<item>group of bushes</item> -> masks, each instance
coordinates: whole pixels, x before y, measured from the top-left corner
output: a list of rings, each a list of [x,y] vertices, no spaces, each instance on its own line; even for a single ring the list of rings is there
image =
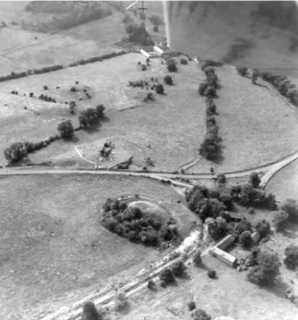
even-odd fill
[[[203,64],[202,69],[206,75],[206,82],[201,83],[199,89],[199,93],[204,96],[206,96],[206,124],[207,132],[205,137],[199,149],[200,154],[204,157],[209,160],[214,161],[218,160],[221,154],[221,144],[222,140],[218,133],[218,127],[216,123],[216,105],[214,102],[213,98],[217,96],[217,89],[219,89],[219,81],[214,69],[210,66],[206,65],[205,67]]]
[[[123,55],[127,52],[123,51],[119,51],[121,52],[114,52],[100,56],[87,59],[83,59],[76,62],[72,63],[67,66],[59,65],[55,65],[38,69],[34,69],[22,72],[17,73],[13,72],[12,71],[10,75],[0,77],[0,82],[21,78],[36,74],[41,74],[55,71],[60,70],[64,68],[70,67],[74,67],[80,65],[102,61],[111,58],[118,56]]]
[[[95,108],[88,108],[88,109],[81,112],[79,116],[79,120],[80,128],[86,129],[91,127],[94,125],[98,124],[104,117],[104,112],[105,108],[104,105],[99,105]]]
[[[162,218],[155,214],[144,213],[137,207],[129,207],[125,200],[112,199],[108,198],[103,207],[103,216],[101,221],[102,225],[110,231],[133,242],[142,243],[149,246],[158,246],[161,242],[166,241],[166,242],[175,240],[178,236],[178,231],[175,220],[172,217],[164,222]]]
[[[48,102],[56,103],[56,99],[53,98],[49,96],[41,94],[38,98],[38,99]],[[33,98],[33,95],[32,96]]]

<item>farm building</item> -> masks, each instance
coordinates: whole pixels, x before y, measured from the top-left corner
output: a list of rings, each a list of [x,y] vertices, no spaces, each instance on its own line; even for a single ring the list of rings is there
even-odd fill
[[[142,49],[140,49],[140,53],[147,58],[150,58],[150,54],[144,50]]]
[[[234,243],[235,239],[232,235],[228,235],[220,241],[216,246],[218,248],[222,250],[226,250],[228,247]]]
[[[159,56],[160,56],[165,52],[157,46],[155,46],[153,47],[154,53],[155,53]]]
[[[235,267],[237,264],[237,258],[222,250],[215,246],[210,251],[210,255],[214,256],[215,257],[219,260],[223,262],[232,267]]]

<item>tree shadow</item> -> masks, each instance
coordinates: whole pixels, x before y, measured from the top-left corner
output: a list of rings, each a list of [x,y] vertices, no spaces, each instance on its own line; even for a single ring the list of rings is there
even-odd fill
[[[79,139],[75,134],[71,139],[64,139],[63,142],[68,143],[76,143],[80,140]]]
[[[273,294],[278,297],[282,298],[286,298],[286,290],[288,289],[288,285],[281,279],[279,277],[273,284],[266,286],[259,286],[260,288],[268,292]]]

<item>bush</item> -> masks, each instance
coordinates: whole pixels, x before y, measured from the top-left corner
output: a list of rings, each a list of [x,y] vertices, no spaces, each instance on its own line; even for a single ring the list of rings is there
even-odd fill
[[[167,62],[167,68],[169,72],[177,72],[178,70],[175,60],[171,59],[170,58]]]
[[[285,254],[286,258],[285,258],[284,262],[288,269],[295,270],[298,266],[298,245],[297,245],[292,244],[285,248]]]
[[[93,302],[89,301],[87,302],[85,302],[83,306],[83,319],[86,320],[103,320],[103,315],[97,311],[97,310]]]
[[[288,220],[289,216],[289,215],[286,211],[282,210],[280,210],[276,212],[274,216],[274,225],[277,232],[283,231],[286,224]]]
[[[169,75],[168,75],[164,77],[164,82],[168,85],[173,85],[173,80],[171,76]]]
[[[207,312],[201,309],[196,309],[191,313],[193,314],[191,314],[194,320],[211,320],[211,316],[210,315],[206,313]]]
[[[171,268],[173,273],[176,277],[182,277],[184,274],[186,268],[185,264],[181,261],[178,261],[174,263]]]
[[[252,241],[251,236],[251,232],[249,231],[246,231],[242,232],[239,238],[239,242],[242,247],[242,248],[247,249],[251,246]]]
[[[120,291],[116,293],[114,299],[115,310],[119,311],[124,309],[128,306],[128,302],[125,293],[121,291]]]
[[[269,235],[270,231],[270,224],[267,220],[263,219],[258,221],[255,226],[256,231],[259,232],[260,236],[261,239],[267,237]]]
[[[191,301],[187,304],[189,311],[194,311],[192,310],[196,309],[196,303],[193,301]]]
[[[164,94],[164,89],[163,85],[159,83],[159,84],[156,85],[156,89],[155,89],[157,94]]]
[[[266,250],[262,251],[260,251],[257,256],[257,266],[251,269],[250,270],[247,276],[248,281],[249,281],[255,284],[269,286],[273,284],[277,277],[279,273],[279,271],[281,264],[277,255],[273,253]]]
[[[194,255],[193,257],[193,261],[195,265],[196,266],[198,267],[202,265],[202,261],[201,254],[202,254],[201,250],[197,250]]]
[[[167,268],[166,268],[160,272],[159,277],[162,283],[163,281],[165,284],[166,285],[170,283],[173,283],[175,280],[174,275],[171,269]]]
[[[214,270],[209,270],[207,273],[209,278],[214,279],[216,278],[216,271]]]
[[[156,24],[153,28],[154,33],[155,32],[159,32],[159,28]]]
[[[147,284],[148,289],[152,290],[155,286],[155,282],[153,280],[149,280]]]
[[[250,182],[254,188],[257,188],[259,185],[261,181],[257,172],[252,172],[250,175]]]
[[[248,73],[248,69],[245,67],[239,67],[238,66],[237,71],[241,76],[246,77]]]
[[[298,222],[298,204],[296,200],[289,198],[288,200],[287,198],[281,207],[281,209],[288,213],[289,217],[289,221],[296,222]]]
[[[181,58],[180,61],[181,64],[185,65],[189,64],[188,63],[187,59],[183,58]]]
[[[64,121],[59,124],[57,129],[60,134],[61,138],[64,139],[71,139],[73,137],[74,129],[70,120],[65,120],[67,121]]]

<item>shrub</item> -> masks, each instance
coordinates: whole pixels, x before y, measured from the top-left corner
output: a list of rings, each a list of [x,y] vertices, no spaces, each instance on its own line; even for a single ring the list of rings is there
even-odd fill
[[[280,210],[276,212],[274,216],[274,225],[277,232],[282,231],[283,231],[286,224],[288,220],[289,216],[289,215],[286,211],[282,210]]]
[[[65,120],[67,121],[64,121],[59,124],[57,129],[60,134],[61,138],[64,139],[71,139],[73,136],[74,130],[72,124],[70,120]]]
[[[249,231],[246,231],[242,232],[239,238],[239,242],[242,247],[242,248],[246,249],[250,247],[252,242],[251,236],[251,232]]]
[[[193,319],[196,320],[211,320],[211,316],[210,315],[206,313],[207,312],[201,309],[195,309],[194,311],[193,309],[192,315]]]
[[[239,67],[238,66],[237,71],[241,76],[246,77],[248,73],[248,69],[245,67]]]
[[[254,188],[257,188],[259,185],[261,181],[257,172],[252,172],[250,175],[250,182]]]
[[[164,282],[165,284],[166,285],[170,283],[173,283],[175,281],[173,272],[172,271],[170,268],[166,268],[162,270],[159,275],[160,280]]]
[[[202,261],[201,254],[202,254],[201,250],[198,249],[195,253],[193,257],[193,261],[195,265],[196,266],[198,267],[202,265]]]
[[[268,236],[270,232],[270,224],[267,220],[263,219],[258,221],[255,226],[256,231],[259,232],[260,236],[260,238],[264,238]]]
[[[155,282],[153,280],[149,280],[147,284],[148,289],[152,290],[155,286]]]
[[[288,269],[295,270],[298,266],[298,245],[290,244],[292,245],[287,246],[285,250],[285,254],[286,258],[285,257],[284,262]]]
[[[262,251],[260,251],[257,256],[257,266],[253,267],[249,272],[247,276],[248,281],[249,281],[255,284],[262,285],[270,286],[275,280],[279,273],[279,271],[281,264],[277,255],[273,253],[266,250]]]
[[[181,58],[180,61],[181,64],[185,65],[189,64],[188,63],[187,59],[183,58]]]
[[[124,309],[128,306],[128,302],[125,293],[121,291],[120,291],[116,293],[114,299],[115,310],[119,311]]]
[[[166,75],[164,78],[164,82],[168,85],[173,85],[173,80],[171,76],[170,75]]]
[[[156,89],[155,89],[157,94],[163,94],[164,93],[164,89],[163,85],[159,83],[159,84],[156,85]]]
[[[178,261],[173,264],[171,269],[172,269],[173,274],[177,277],[179,277],[183,276],[186,268],[185,264],[181,261]]]
[[[207,273],[209,278],[214,279],[216,278],[216,271],[214,270],[209,270]]]
[[[169,72],[177,72],[178,70],[175,60],[171,59],[170,58],[167,62],[167,68]]]
[[[194,311],[192,310],[196,309],[196,303],[193,301],[191,301],[187,304],[189,311]]]
[[[85,302],[83,306],[83,319],[86,320],[103,320],[103,315],[97,311],[97,310],[93,302],[89,301],[87,302]]]
[[[287,198],[281,207],[281,209],[288,213],[289,217],[289,221],[296,222],[298,222],[298,204],[296,200],[289,198],[288,200]]]

